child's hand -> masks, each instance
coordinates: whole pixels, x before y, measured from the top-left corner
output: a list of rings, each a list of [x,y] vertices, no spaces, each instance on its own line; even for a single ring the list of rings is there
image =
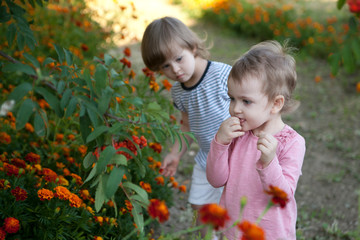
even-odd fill
[[[178,165],[180,160],[177,156],[175,156],[172,154],[168,154],[164,159],[162,163],[162,165],[160,169],[162,171],[161,173],[166,177],[170,176],[174,176],[177,170]]]
[[[244,133],[240,124],[240,119],[236,117],[231,117],[222,122],[216,135],[216,141],[221,144],[226,145],[230,143],[234,138],[244,135]]]
[[[268,166],[275,156],[278,143],[277,139],[273,136],[264,132],[260,132],[258,135],[257,149],[261,151],[261,156],[259,160],[263,167],[264,167]]]

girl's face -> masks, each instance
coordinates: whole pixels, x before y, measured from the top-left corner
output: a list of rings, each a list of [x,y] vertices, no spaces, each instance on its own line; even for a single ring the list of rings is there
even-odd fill
[[[174,47],[172,56],[169,56],[165,62],[161,65],[160,69],[165,75],[167,77],[172,80],[180,82],[185,84],[185,86],[191,86],[195,84],[192,82],[197,80],[193,78],[195,70],[195,57],[194,52],[176,45],[176,47]]]
[[[272,117],[271,111],[272,109],[272,104],[269,103],[268,98],[262,91],[262,82],[254,77],[247,77],[241,84],[235,81],[229,76],[228,83],[228,94],[230,98],[229,112],[231,116],[240,118],[240,122],[243,131],[253,130],[254,134],[260,131],[264,131],[268,122]]]

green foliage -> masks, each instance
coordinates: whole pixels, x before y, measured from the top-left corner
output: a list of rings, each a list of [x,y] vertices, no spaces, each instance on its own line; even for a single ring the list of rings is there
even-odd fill
[[[107,34],[83,11],[86,7],[84,1],[76,1],[71,5],[65,1],[58,4],[37,1],[40,8],[30,1],[23,4],[9,0],[1,3],[1,24],[0,28],[2,44],[0,52],[3,57],[0,63],[3,92],[0,96],[2,107],[14,100],[14,108],[0,116],[0,179],[10,183],[8,189],[0,184],[0,225],[6,217],[16,217],[22,226],[16,234],[7,234],[6,239],[27,238],[54,239],[92,239],[99,235],[109,239],[137,239],[149,231],[150,218],[147,209],[150,199],[163,199],[168,207],[172,205],[172,192],[170,179],[162,177],[159,173],[162,147],[172,143],[167,139],[180,139],[193,134],[182,132],[170,116],[174,110],[165,87],[159,87],[161,76],[146,70],[142,73],[135,73],[130,67],[129,54],[124,52],[124,57],[120,60],[108,54],[99,54],[105,45]],[[55,194],[55,186],[65,186],[75,199],[61,199],[58,194],[47,200],[40,200],[38,190],[47,189]],[[11,192],[17,186],[28,192],[25,201],[15,201]],[[36,161],[26,158],[30,152],[40,158]],[[20,166],[15,159],[21,159]]]

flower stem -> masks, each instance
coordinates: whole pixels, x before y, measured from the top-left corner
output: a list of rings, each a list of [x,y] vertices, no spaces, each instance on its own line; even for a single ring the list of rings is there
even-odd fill
[[[258,218],[256,222],[256,224],[259,224],[261,220],[271,207],[274,205],[272,201],[270,200],[267,205],[266,207]]]

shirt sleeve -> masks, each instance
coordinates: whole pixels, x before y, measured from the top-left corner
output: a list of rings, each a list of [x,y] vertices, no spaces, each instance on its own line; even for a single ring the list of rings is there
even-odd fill
[[[216,143],[215,137],[214,137],[211,143],[210,148],[207,159],[206,170],[207,179],[212,186],[216,188],[221,187],[225,185],[228,179],[229,173],[229,165],[228,160],[230,143],[229,145],[223,145],[217,142]]]
[[[264,189],[268,189],[270,184],[271,185],[278,187],[284,191],[290,196],[294,196],[298,180],[301,174],[301,169],[303,162],[306,148],[305,145],[305,139],[298,135],[290,141],[286,143],[286,145],[279,154],[277,154],[271,163],[266,167],[262,169],[261,168],[257,168],[262,184]]]

